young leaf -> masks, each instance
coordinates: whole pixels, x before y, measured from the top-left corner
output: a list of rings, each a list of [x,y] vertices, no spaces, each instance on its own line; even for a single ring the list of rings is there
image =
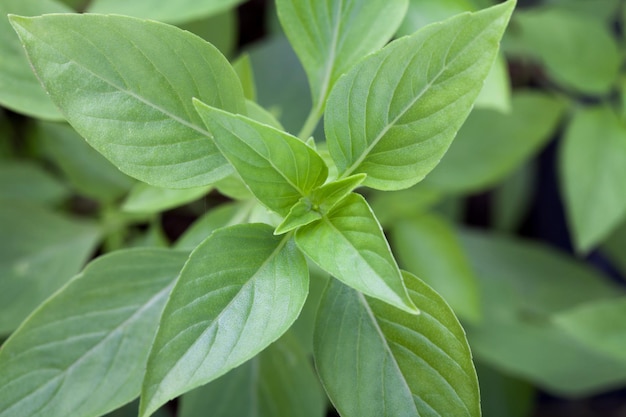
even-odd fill
[[[511,113],[507,114],[491,110],[476,109],[471,113],[439,165],[427,177],[423,182],[432,187],[448,192],[473,192],[485,190],[501,181],[535,153],[551,138],[565,111],[565,101],[541,92],[529,91],[520,91],[513,96]]]
[[[186,230],[180,238],[176,242],[174,248],[182,250],[192,250],[206,239],[211,233],[220,228],[241,223],[246,220],[249,210],[241,204],[233,203],[227,203],[211,210],[197,220],[190,226]]]
[[[351,194],[338,204],[320,220],[302,227],[296,231],[296,241],[301,250],[320,267],[344,283],[370,296],[375,297],[413,314],[419,313],[408,294],[399,269],[379,224],[364,198],[357,194]]]
[[[626,126],[609,107],[596,107],[576,111],[567,129],[561,149],[560,160],[561,185],[566,204],[566,209],[576,245],[580,251],[588,251],[602,241],[626,217]]]
[[[401,312],[380,301],[370,299],[335,280],[331,281],[321,302],[316,323],[314,352],[316,367],[328,394],[342,417],[448,416],[480,417],[478,383],[464,331],[450,308],[438,294],[411,274],[403,273],[412,300],[422,308],[422,314],[416,316]]]
[[[313,149],[291,135],[243,116],[231,114],[209,106],[197,100],[193,102],[203,121],[211,132],[217,147],[233,166],[237,172],[256,197],[270,209],[283,216],[287,215],[290,209],[301,197],[306,196],[315,188],[323,184],[328,173],[325,163]]]
[[[233,8],[245,0],[205,0],[200,2],[192,0],[162,1],[156,0],[135,0],[130,2],[122,0],[95,0],[89,4],[88,13],[119,14],[161,21],[169,23],[183,23],[208,17]]]
[[[250,54],[245,53],[237,59],[233,64],[233,67],[237,74],[241,82],[244,94],[247,100],[256,101],[256,86],[254,78],[254,73],[250,57]]]
[[[9,13],[31,16],[47,13],[55,13],[72,12],[69,8],[53,0],[2,0],[0,4],[0,54],[1,58],[0,63],[0,104],[17,112],[42,119],[53,120],[61,120],[63,117],[47,95],[32,71],[19,41],[6,17]]]
[[[33,67],[53,100],[73,127],[95,148],[124,172],[145,182],[166,188],[184,188],[207,185],[229,174],[232,170],[215,146],[194,109],[191,99],[196,97],[212,105],[235,112],[245,112],[245,102],[240,82],[230,65],[217,49],[190,33],[161,23],[120,16],[61,14],[29,18],[14,16],[10,18],[25,47]]]
[[[392,190],[406,188],[420,181],[440,160],[469,112],[496,57],[499,42],[515,4],[514,0],[476,13],[461,14],[439,24],[430,25],[411,36],[399,39],[362,61],[337,83],[328,100],[325,118],[325,130],[329,149],[342,177],[361,172],[368,175],[364,184],[377,189]]]
[[[152,249],[134,249],[108,255],[94,261],[79,275],[35,311],[0,349],[0,417],[24,416],[37,417],[97,417],[130,401],[139,394],[151,342],[154,337],[160,316],[173,282],[187,258],[187,253]]]
[[[301,61],[308,76],[314,108],[313,114],[315,123],[323,111],[326,98],[338,78],[364,56],[380,48],[391,38],[402,21],[407,7],[408,0],[342,0],[334,2],[310,0],[277,0],[276,5],[279,18],[287,36]]]
[[[321,218],[323,214],[328,213],[333,207],[347,196],[357,187],[362,183],[366,176],[365,174],[359,174],[340,180],[334,181],[315,189],[309,197],[304,197],[290,209],[288,214],[280,225],[275,229],[275,234],[281,234],[310,223]]]
[[[417,275],[440,294],[451,306],[460,317],[472,322],[480,321],[481,311],[477,280],[452,226],[443,218],[433,214],[423,214],[408,220],[395,222],[392,227],[392,242],[400,263],[405,268]]]
[[[326,404],[324,395],[310,360],[294,336],[289,332],[282,337],[254,358],[208,385],[201,387],[182,396],[181,400],[180,417],[196,417],[205,414],[207,410],[211,410],[211,417],[323,417]]]
[[[94,249],[100,237],[100,233],[95,225],[57,214],[35,205],[4,201],[0,205],[0,229],[4,237],[0,242],[0,305],[2,309],[0,316],[0,335],[7,334],[15,329],[24,318],[43,301],[56,291],[80,270]]]
[[[167,303],[149,359],[142,392],[140,415],[146,417],[170,399],[215,379],[254,356],[283,334],[297,318],[308,293],[308,270],[304,257],[298,250],[290,236],[274,237],[270,226],[261,224],[246,224],[219,229],[193,251],[180,276]]]

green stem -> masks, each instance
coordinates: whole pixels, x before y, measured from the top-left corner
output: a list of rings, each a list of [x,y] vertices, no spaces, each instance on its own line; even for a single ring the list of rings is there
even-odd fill
[[[312,108],[303,126],[298,135],[298,138],[302,140],[302,141],[306,141],[314,132],[321,117],[321,107],[317,106]]]

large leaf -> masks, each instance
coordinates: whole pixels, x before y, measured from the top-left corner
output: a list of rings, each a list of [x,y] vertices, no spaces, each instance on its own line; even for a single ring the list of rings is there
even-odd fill
[[[440,294],[451,306],[460,317],[469,321],[479,321],[481,315],[477,279],[452,227],[445,219],[432,214],[415,215],[413,219],[394,223],[391,230],[394,248],[402,267],[417,275]]]
[[[408,37],[397,40],[362,61],[337,83],[328,100],[325,122],[325,130],[330,154],[337,165],[341,176],[362,172],[368,175],[364,184],[374,188],[389,190],[406,188],[418,182],[439,162],[470,110],[496,57],[499,41],[516,2],[510,1],[477,13],[461,14],[439,24],[433,24]]]
[[[205,0],[201,1],[191,0],[178,0],[174,1],[166,0],[135,0],[131,1],[119,0],[95,0],[90,3],[87,11],[91,13],[112,13],[162,21],[170,23],[181,23],[208,17],[233,8],[245,0]]]
[[[0,4],[0,54],[1,58],[0,63],[0,104],[15,111],[38,118],[56,120],[62,119],[62,115],[54,105],[41,86],[30,66],[17,37],[6,17],[10,13],[32,16],[47,13],[55,13],[70,12],[71,10],[62,4],[52,0],[2,0]]]
[[[308,290],[308,272],[305,259],[289,236],[275,237],[270,226],[259,224],[246,224],[217,230],[192,252],[168,301],[150,356],[143,388],[140,415],[145,417],[170,399],[215,379],[254,356],[283,334],[296,319],[304,303]]]
[[[182,396],[181,400],[180,417],[197,417],[206,414],[206,410],[211,410],[211,417],[320,417],[324,416],[326,402],[316,374],[309,359],[292,334],[288,333],[254,358],[215,381]]]
[[[607,94],[617,80],[622,59],[618,45],[608,26],[604,22],[591,18],[586,14],[579,14],[556,8],[536,8],[516,14],[515,21],[515,30],[510,32],[513,41],[520,42],[527,54],[539,60],[544,66],[549,77],[563,86],[592,94]]]
[[[553,318],[558,314],[589,302],[612,299],[625,292],[612,284],[595,270],[564,255],[544,245],[507,238],[475,233],[463,233],[462,241],[479,279],[483,309],[483,321],[478,325],[468,324],[466,328],[473,352],[478,359],[506,373],[529,381],[545,390],[561,395],[572,396],[590,395],[613,387],[622,386],[626,380],[626,368],[622,362],[603,354],[580,343],[564,330],[555,324]]]
[[[315,333],[315,361],[318,372],[329,396],[342,417],[450,416],[461,417],[480,417],[478,383],[464,331],[450,308],[438,294],[412,275],[403,273],[412,300],[423,309],[419,316],[407,314],[378,301],[367,298],[337,281],[332,280],[320,304]]]
[[[296,235],[296,242],[309,258],[330,274],[354,288],[370,296],[378,298],[406,311],[414,314],[418,311],[408,295],[399,269],[379,224],[364,198],[357,194],[351,194],[320,219],[297,230]]]
[[[550,139],[560,120],[565,109],[564,102],[554,97],[538,92],[525,91],[516,93],[513,97],[511,113],[505,114],[491,110],[476,109],[470,115],[439,165],[429,174],[425,181],[429,185],[448,192],[463,192],[484,190],[502,180],[516,169],[528,158],[535,153]]]
[[[90,144],[127,174],[154,185],[172,188],[183,188],[208,185],[233,171],[212,142],[190,99],[196,97],[209,104],[235,112],[245,112],[245,104],[240,82],[230,65],[217,49],[192,34],[161,23],[120,16],[88,15],[61,15],[30,18],[12,16],[11,21],[25,46],[29,59],[50,95],[70,123]]]
[[[566,209],[576,245],[582,251],[587,251],[602,241],[626,217],[626,126],[609,106],[603,106],[579,110],[575,113],[566,132],[560,155],[561,169],[561,185],[566,205]]]
[[[67,187],[40,166],[34,163],[26,161],[9,160],[2,163],[0,167],[0,200],[37,203],[54,205],[66,199],[69,195],[69,191]]]
[[[100,234],[97,228],[92,224],[56,214],[38,206],[22,203],[2,201],[0,213],[0,233],[3,237],[0,241],[0,334],[6,334],[14,330],[17,326],[28,314],[79,271],[94,249]]]
[[[212,135],[213,139],[222,153],[231,164],[256,197],[269,208],[284,216],[299,199],[306,196],[314,189],[322,185],[327,178],[328,170],[322,158],[310,147],[298,139],[286,133],[243,116],[230,114],[195,100],[196,108]]]
[[[46,122],[37,123],[36,136],[42,145],[44,152],[57,165],[74,188],[81,194],[100,201],[110,202],[116,200],[129,190],[135,181],[121,172],[106,159],[85,142],[71,127],[66,124]]]
[[[314,109],[312,113],[316,123],[323,111],[326,98],[338,78],[364,56],[380,48],[391,38],[402,21],[408,4],[408,0],[348,0],[328,1],[306,0],[278,0],[276,5],[279,18],[289,40],[302,62],[309,79]]]
[[[97,417],[126,403],[138,396],[151,343],[157,328],[159,318],[175,278],[187,258],[187,253],[166,250],[142,249],[114,253],[94,261],[79,275],[38,309],[11,337],[0,350],[0,416],[57,417]]]

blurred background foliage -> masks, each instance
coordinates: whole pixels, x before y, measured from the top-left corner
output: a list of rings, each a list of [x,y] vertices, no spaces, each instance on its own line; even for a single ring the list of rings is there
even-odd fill
[[[485,417],[626,416],[626,72],[623,67],[626,48],[626,5],[621,0],[520,0],[503,42],[500,55],[469,118],[438,167],[423,182],[410,189],[392,193],[364,191],[379,217],[402,267],[418,275],[446,298],[465,326],[478,367]],[[28,15],[71,11],[126,14],[175,24],[212,42],[235,64],[247,94],[279,119],[289,132],[299,131],[312,103],[305,74],[281,31],[272,1],[122,0],[0,0],[0,166],[0,338],[5,337],[37,306],[98,254],[130,246],[170,246],[192,248],[214,229],[228,223],[263,220],[267,214],[246,203],[248,192],[232,179],[205,188],[168,190],[141,183],[124,175],[85,143],[61,116],[38,83],[5,16],[9,13]],[[489,0],[412,0],[398,37],[461,12],[476,10],[496,2]],[[272,390],[290,389],[270,377],[272,363],[281,362],[281,348],[278,344],[256,359],[268,374],[263,378]],[[228,393],[212,392],[210,387],[204,394],[192,393],[182,400],[178,415],[191,416],[207,404],[201,400]],[[304,340],[313,320],[311,307],[304,312],[294,331]],[[233,385],[248,377],[246,366],[226,376]],[[120,417],[134,414],[135,404],[110,415]],[[313,300],[323,284],[321,278],[312,285]],[[314,137],[323,143],[323,127],[318,127]],[[305,363],[309,342],[302,345]]]

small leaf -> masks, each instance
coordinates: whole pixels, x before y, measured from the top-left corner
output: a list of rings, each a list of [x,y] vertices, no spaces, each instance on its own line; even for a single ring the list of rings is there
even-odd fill
[[[275,230],[275,234],[280,234],[285,233],[298,227],[303,226],[321,218],[323,214],[328,213],[335,205],[341,201],[363,182],[366,177],[366,174],[358,174],[353,176],[326,184],[313,191],[309,197],[304,197],[292,207],[283,221]]]
[[[200,2],[193,0],[163,1],[157,0],[136,0],[132,1],[116,0],[95,0],[90,3],[87,11],[91,13],[117,14],[161,21],[169,23],[181,23],[208,17],[233,8],[245,0],[205,0]]]
[[[626,214],[626,126],[617,116],[610,107],[603,106],[593,108],[581,109],[575,113],[566,131],[560,154],[561,186],[565,201],[566,211],[576,245],[579,250],[585,252],[590,250],[608,236],[624,219]]]
[[[289,210],[301,197],[306,196],[315,188],[323,184],[328,173],[325,163],[315,151],[298,139],[286,133],[243,116],[230,114],[195,100],[194,105],[213,136],[213,139],[222,153],[229,161],[251,191],[263,204],[280,215],[285,216]]]
[[[187,253],[152,249],[134,249],[111,254],[95,260],[79,275],[35,311],[0,349],[0,416],[59,417],[97,417],[130,401],[139,394],[151,342],[154,337],[162,310],[175,278],[187,257]]]
[[[233,64],[233,67],[239,78],[241,82],[243,89],[244,95],[246,99],[256,102],[256,87],[254,77],[254,72],[252,67],[252,63],[249,54],[245,53],[237,59]]]
[[[0,63],[0,104],[17,112],[38,118],[49,120],[62,120],[62,115],[47,95],[32,70],[18,38],[6,18],[7,14],[17,14],[31,16],[47,13],[55,13],[72,12],[69,8],[53,0],[1,0],[0,5],[0,54],[1,58]]]
[[[0,242],[0,305],[2,309],[0,316],[0,335],[13,331],[23,319],[43,301],[57,290],[79,271],[92,253],[100,237],[100,232],[94,224],[74,219],[54,213],[36,205],[5,201],[0,203],[0,229],[5,237]]]
[[[477,280],[452,226],[444,218],[431,214],[415,215],[413,219],[396,222],[391,229],[394,247],[401,265],[420,277],[427,284],[437,291],[451,306],[460,317],[472,322],[480,321],[481,311]]]
[[[212,187],[210,186],[189,188],[185,189],[170,189],[154,186],[144,183],[137,183],[131,190],[123,203],[121,209],[127,212],[142,213],[157,213],[195,201],[208,194]]]
[[[424,182],[428,186],[448,192],[472,192],[481,191],[493,186],[504,179],[542,147],[552,136],[563,116],[566,102],[541,92],[521,91],[513,96],[511,113],[507,114],[492,110],[476,109],[471,113],[441,162],[427,177]]]
[[[370,296],[378,298],[398,308],[416,315],[418,311],[408,295],[401,274],[380,226],[364,198],[357,194],[351,194],[342,201],[320,220],[300,228],[296,233],[296,242],[305,254],[324,270],[350,286]]]
[[[451,416],[480,417],[478,383],[464,331],[452,311],[438,294],[409,273],[403,273],[412,300],[422,307],[422,313],[417,316],[401,312],[379,301],[370,299],[335,280],[331,281],[321,302],[316,324],[314,354],[317,369],[328,394],[342,417]]]
[[[195,417],[205,414],[207,410],[211,410],[211,417],[324,417],[326,402],[323,392],[309,358],[293,335],[288,332],[282,337],[254,358],[215,381],[182,396],[181,400],[180,417]]]
[[[308,273],[306,261],[289,236],[274,237],[270,225],[246,224],[219,229],[193,251],[178,280],[167,303],[149,359],[143,387],[140,415],[146,417],[168,400],[215,379],[254,356],[283,334],[295,321],[305,301],[308,290]]]
[[[337,83],[328,100],[324,125],[329,149],[342,177],[356,173],[368,173],[365,185],[378,189],[391,190],[406,188],[420,181],[439,161],[467,116],[496,57],[499,42],[516,2],[510,1],[476,13],[458,15],[444,22],[426,27],[411,36],[399,39],[359,63]]]
[[[407,6],[407,0],[343,0],[331,2],[311,0],[278,0],[276,3],[279,19],[290,42],[301,61],[308,76],[314,107],[318,108],[317,115],[321,115],[328,94],[339,77],[364,56],[382,47],[393,35],[403,19]]]
[[[212,142],[190,99],[197,97],[210,104],[235,112],[245,112],[245,103],[239,80],[230,65],[217,49],[196,36],[177,28],[160,23],[127,17],[83,14],[58,14],[31,18],[11,16],[11,22],[20,37],[35,70],[53,100],[73,127],[96,149],[127,174],[153,185],[170,188],[186,188],[207,185],[231,173],[231,168]]]
[[[240,204],[234,203],[228,203],[215,208],[205,214],[198,219],[190,226],[186,230],[180,238],[176,241],[175,248],[182,250],[192,250],[206,239],[211,233],[220,228],[241,223],[247,216],[247,209]]]

